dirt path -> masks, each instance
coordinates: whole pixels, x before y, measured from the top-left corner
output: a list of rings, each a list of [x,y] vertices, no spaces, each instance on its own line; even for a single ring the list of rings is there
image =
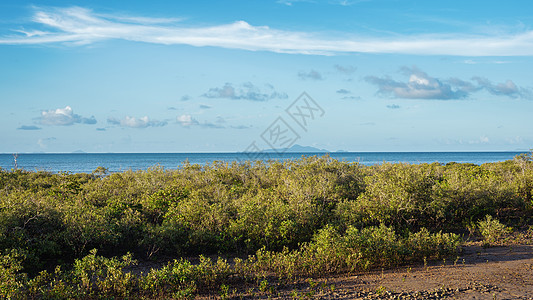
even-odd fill
[[[281,293],[271,298],[287,298],[292,297],[326,299],[491,299],[533,299],[533,245],[528,245],[485,248],[474,246],[465,247],[463,252],[456,260],[435,262],[425,266],[405,267],[394,270],[371,272],[349,277],[331,278],[327,280],[319,280],[317,285],[322,288],[300,287],[299,293],[291,292]]]

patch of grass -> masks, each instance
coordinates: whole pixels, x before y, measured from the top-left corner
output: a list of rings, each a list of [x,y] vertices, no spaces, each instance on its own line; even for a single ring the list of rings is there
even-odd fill
[[[483,237],[485,245],[491,245],[497,242],[512,232],[511,228],[504,225],[490,215],[488,215],[482,220],[478,221],[477,227]]]

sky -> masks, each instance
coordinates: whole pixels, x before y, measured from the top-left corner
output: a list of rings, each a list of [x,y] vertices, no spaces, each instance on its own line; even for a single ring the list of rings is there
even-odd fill
[[[146,1],[72,0],[28,1],[0,1],[0,153],[139,152],[227,152],[279,150],[296,144],[334,151],[520,151],[533,148],[533,24],[533,1],[506,1],[324,0]]]

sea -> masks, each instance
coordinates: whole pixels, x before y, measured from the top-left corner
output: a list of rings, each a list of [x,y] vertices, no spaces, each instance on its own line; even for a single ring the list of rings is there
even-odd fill
[[[18,154],[16,168],[30,171],[45,171],[55,173],[63,172],[78,173],[90,173],[100,166],[105,168],[110,172],[117,172],[129,170],[145,170],[152,167],[162,167],[166,169],[178,169],[185,163],[205,165],[218,161],[231,163],[246,160],[276,160],[281,161],[289,159],[298,159],[304,156],[319,156],[328,155],[335,160],[350,162],[358,162],[364,165],[380,164],[385,162],[398,163],[398,162],[415,164],[436,162],[444,164],[450,162],[479,164],[509,160],[524,152],[334,152],[330,153],[318,152],[301,152],[267,153],[258,156],[240,152],[242,153],[60,153]],[[15,162],[13,154],[0,154],[0,169],[10,170],[15,168]]]

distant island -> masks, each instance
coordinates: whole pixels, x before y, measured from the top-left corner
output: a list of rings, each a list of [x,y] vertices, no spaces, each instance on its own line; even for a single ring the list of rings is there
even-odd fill
[[[77,150],[72,152],[74,154],[84,154],[88,153],[82,150]]]
[[[293,153],[327,153],[332,151],[321,149],[309,146],[304,146],[296,144],[289,148],[285,148],[274,150],[276,149],[267,149],[263,151],[271,153],[273,152],[280,153],[288,153],[286,152]]]

